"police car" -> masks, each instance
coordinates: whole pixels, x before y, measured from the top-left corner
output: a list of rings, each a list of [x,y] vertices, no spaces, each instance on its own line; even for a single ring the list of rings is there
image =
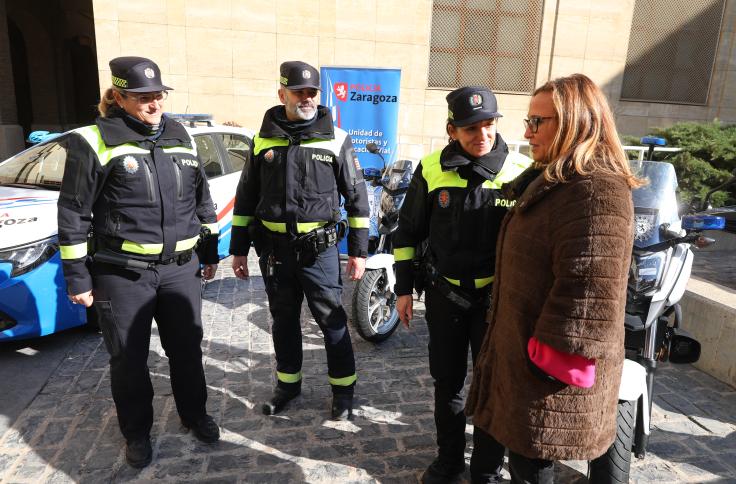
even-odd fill
[[[86,312],[84,306],[72,304],[68,299],[62,271],[57,236],[57,202],[67,154],[67,145],[72,132],[67,132],[42,142],[0,163],[0,342],[46,335],[87,323]],[[215,204],[220,232],[218,250],[221,259],[228,255],[235,192],[241,169],[250,156],[250,143],[254,132],[243,128],[215,125],[201,116],[173,116],[183,123],[195,141],[199,159],[208,178],[212,198]]]

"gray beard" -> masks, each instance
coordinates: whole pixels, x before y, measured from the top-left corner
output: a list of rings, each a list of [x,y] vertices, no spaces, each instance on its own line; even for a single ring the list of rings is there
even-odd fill
[[[315,116],[317,111],[315,107],[315,109],[311,109],[311,112],[304,110],[298,106],[296,106],[294,111],[297,117],[302,120],[307,121],[313,119]]]

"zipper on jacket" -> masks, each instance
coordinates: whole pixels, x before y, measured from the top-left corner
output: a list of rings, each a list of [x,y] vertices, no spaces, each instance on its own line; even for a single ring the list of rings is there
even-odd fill
[[[113,217],[114,229],[114,234],[116,237],[118,233],[119,235],[120,229],[120,215],[116,213]]]
[[[179,164],[176,159],[176,157],[172,156],[172,160],[174,164],[175,170],[177,189],[177,199],[181,200],[183,193],[183,188],[181,168]]]
[[[149,198],[149,202],[155,202],[154,189],[154,182],[152,172],[147,160],[145,160],[144,164],[147,181],[147,185]]]

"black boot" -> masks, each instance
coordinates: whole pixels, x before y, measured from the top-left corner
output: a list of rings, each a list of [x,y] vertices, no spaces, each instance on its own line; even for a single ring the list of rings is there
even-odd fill
[[[333,394],[333,397],[331,411],[332,420],[349,420],[352,418],[353,394]]]
[[[126,442],[125,456],[127,463],[132,467],[138,469],[148,466],[152,460],[152,448],[149,435],[142,438],[130,440]]]
[[[195,422],[189,422],[182,420],[182,424],[186,429],[191,429],[195,437],[199,440],[206,443],[213,443],[218,441],[220,437],[220,430],[213,418],[209,415],[206,415]]]
[[[425,471],[421,479],[422,484],[444,484],[457,482],[462,474],[464,473],[465,467],[464,461],[452,462],[446,461],[438,457],[430,465]]]
[[[298,387],[294,390],[290,391],[278,386],[274,390],[273,397],[262,405],[262,412],[266,415],[274,415],[282,411],[288,403],[300,394],[300,387]]]

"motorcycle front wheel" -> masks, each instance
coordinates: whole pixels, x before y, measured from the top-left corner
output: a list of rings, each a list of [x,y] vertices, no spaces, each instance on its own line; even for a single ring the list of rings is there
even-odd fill
[[[637,401],[619,401],[618,406],[616,439],[606,453],[590,462],[589,471],[590,482],[622,483],[629,483],[629,478],[632,452],[636,421]]]
[[[375,343],[383,341],[389,337],[396,329],[400,321],[396,307],[396,296],[387,286],[387,278],[384,269],[368,269],[356,284],[353,294],[352,307],[352,318],[358,332],[363,339]]]

